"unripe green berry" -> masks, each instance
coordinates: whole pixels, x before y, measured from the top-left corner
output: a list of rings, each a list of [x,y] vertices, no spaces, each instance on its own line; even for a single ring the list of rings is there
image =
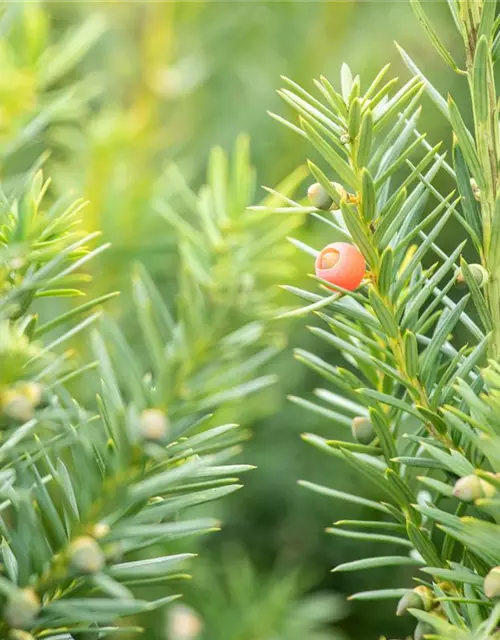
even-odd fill
[[[140,434],[143,439],[157,442],[163,440],[169,431],[169,422],[167,417],[164,412],[159,409],[146,409],[140,414],[139,423],[139,430]]]
[[[453,495],[461,500],[465,502],[471,502],[480,497],[482,497],[482,492],[481,481],[479,477],[473,474],[465,476],[457,480],[453,489]]]
[[[14,386],[3,391],[0,398],[1,410],[5,417],[21,422],[26,422],[34,416],[35,408],[39,406],[42,402],[44,391],[43,386],[35,382],[20,382]]]
[[[453,495],[464,502],[472,502],[480,498],[489,497],[495,494],[496,490],[492,485],[473,474],[460,478],[455,484],[453,490]]]
[[[372,442],[376,436],[375,431],[371,422],[368,418],[359,416],[352,419],[352,434],[354,438],[358,443],[363,444],[368,444]]]
[[[9,389],[2,394],[1,406],[3,414],[8,418],[21,422],[28,422],[34,415],[34,408],[32,403],[28,397],[17,389]]]
[[[203,627],[202,621],[199,615],[192,608],[182,604],[175,604],[169,609],[168,626],[168,637],[175,638],[178,640],[194,640],[199,637]]]
[[[333,200],[324,188],[318,183],[313,183],[308,189],[308,198],[312,206],[316,207],[317,209],[326,210],[330,209],[331,205],[333,204]]]
[[[500,596],[500,567],[498,566],[488,572],[485,578],[483,587],[486,597],[491,598],[495,598]]]
[[[68,552],[69,563],[71,568],[76,572],[84,574],[94,574],[98,572],[104,567],[105,561],[105,557],[101,548],[94,538],[87,536],[81,536],[74,541],[70,546]]]
[[[38,614],[41,608],[40,600],[34,590],[30,588],[26,588],[15,592],[8,598],[3,611],[3,617],[11,628],[23,629],[31,627],[35,621]]]
[[[484,267],[479,264],[474,263],[469,265],[470,270],[474,280],[480,289],[487,283],[489,278],[488,273]],[[462,270],[460,269],[457,275],[456,282],[460,285],[465,285],[465,279]]]
[[[433,595],[432,590],[422,585],[412,590],[409,590],[399,601],[397,606],[396,615],[401,616],[405,614],[410,608],[428,611],[432,608],[433,602]]]
[[[313,183],[308,190],[308,197],[311,204],[315,207],[322,210],[339,209],[338,205],[323,187],[318,183]],[[331,182],[332,187],[334,187],[340,199],[348,202],[355,203],[357,202],[357,197],[346,190],[342,184],[335,182]]]

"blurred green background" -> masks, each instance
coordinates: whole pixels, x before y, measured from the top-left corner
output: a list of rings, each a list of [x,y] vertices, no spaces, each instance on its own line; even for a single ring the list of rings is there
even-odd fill
[[[174,160],[192,188],[202,184],[209,150],[216,143],[229,151],[240,131],[250,135],[259,184],[274,186],[310,154],[303,140],[268,116],[267,110],[291,116],[276,93],[284,74],[312,91],[312,78],[324,75],[338,87],[341,62],[347,62],[365,86],[388,61],[393,75],[409,78],[392,41],[400,42],[434,83],[465,101],[464,85],[436,58],[406,1],[179,2],[7,2],[2,5],[0,56],[0,166],[5,189],[16,189],[17,176],[50,150],[44,166],[53,179],[54,196],[72,190],[89,198],[86,227],[100,229],[113,246],[94,267],[93,289],[96,294],[118,288],[126,292],[111,310],[138,345],[141,337],[128,312],[129,271],[134,261],[142,260],[168,297],[175,295],[175,239],[151,209],[151,200],[165,167]],[[345,605],[344,596],[355,591],[411,582],[411,577],[374,571],[337,575],[329,572],[336,563],[370,554],[370,549],[326,535],[323,528],[339,518],[362,518],[359,507],[324,499],[297,486],[300,478],[369,496],[373,490],[340,463],[310,449],[299,437],[305,430],[335,437],[337,427],[286,401],[287,394],[306,396],[320,381],[293,359],[288,349],[268,367],[280,377],[279,385],[252,398],[239,412],[255,434],[245,449],[244,460],[259,467],[245,478],[245,488],[216,506],[225,525],[222,532],[203,540],[183,605],[147,621],[147,638],[235,640],[355,639],[402,638],[411,631],[407,620],[394,618],[394,603]],[[441,118],[427,101],[420,124],[432,145],[443,137],[446,148],[451,143]],[[458,46],[444,2],[431,2],[427,8],[452,51]],[[302,322],[276,327],[287,334],[288,345],[306,347],[314,342]],[[305,220],[298,236],[317,248],[335,239],[322,236],[312,221]],[[297,280],[291,284],[307,286],[311,266],[297,251]],[[335,360],[336,354],[324,351],[323,357]],[[283,304],[295,304],[283,293]],[[457,241],[450,231],[449,247]]]

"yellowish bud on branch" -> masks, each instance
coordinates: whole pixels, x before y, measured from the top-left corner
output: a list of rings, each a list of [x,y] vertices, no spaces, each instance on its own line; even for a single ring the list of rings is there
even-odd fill
[[[485,595],[489,598],[496,598],[500,596],[500,567],[495,567],[487,574],[484,580],[484,587],[483,585]]]
[[[104,567],[105,561],[104,553],[95,539],[89,536],[81,536],[72,543],[69,548],[68,555],[70,566],[75,572],[86,574],[94,574],[98,572]]]
[[[32,626],[41,608],[40,600],[34,590],[30,588],[25,588],[14,593],[9,597],[4,608],[3,615],[9,626],[19,629],[24,629]]]
[[[473,474],[461,478],[454,484],[453,494],[459,499],[465,502],[472,502],[480,498],[491,497],[497,492],[492,485]]]
[[[0,405],[1,411],[5,417],[21,422],[26,422],[34,416],[35,408],[41,404],[44,390],[41,384],[34,382],[21,382],[10,388],[5,389],[1,394],[0,399]]]
[[[28,397],[17,389],[8,389],[2,393],[1,402],[1,406],[2,412],[6,417],[19,422],[28,422],[34,415],[34,408],[32,403]]]
[[[92,530],[92,534],[95,539],[99,539],[105,537],[110,531],[110,526],[105,523],[101,523],[101,522],[95,524]]]
[[[146,440],[155,441],[162,441],[166,436],[169,430],[169,422],[167,417],[164,412],[158,409],[146,409],[140,414],[139,423],[139,429],[141,437]]]
[[[200,616],[191,608],[182,604],[173,605],[169,610],[168,629],[169,632],[168,637],[175,638],[178,640],[193,640],[199,636],[203,628],[202,622]]]

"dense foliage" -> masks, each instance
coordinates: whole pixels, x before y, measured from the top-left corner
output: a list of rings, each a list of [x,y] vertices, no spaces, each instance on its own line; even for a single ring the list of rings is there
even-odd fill
[[[1,473],[1,637],[84,637],[109,634],[124,638],[147,637],[259,638],[340,637],[332,623],[340,622],[351,637],[401,636],[412,627],[411,615],[392,620],[395,601],[354,599],[347,607],[332,594],[313,593],[320,589],[361,592],[398,584],[418,607],[421,590],[409,596],[416,564],[329,573],[330,566],[369,555],[391,556],[396,534],[402,558],[411,550],[401,527],[367,537],[363,521],[387,520],[392,501],[372,475],[301,445],[299,431],[316,431],[321,451],[349,456],[381,454],[367,412],[384,405],[326,384],[310,398],[319,370],[292,364],[283,346],[293,342],[331,367],[336,384],[351,372],[373,389],[394,396],[420,413],[422,404],[405,382],[389,380],[400,369],[366,292],[373,287],[386,301],[375,267],[350,302],[321,287],[309,300],[334,328],[334,342],[301,331],[301,322],[274,320],[287,297],[274,284],[290,282],[304,294],[315,247],[339,240],[363,244],[339,216],[304,206],[303,166],[262,199],[260,213],[244,211],[260,200],[246,136],[237,137],[242,129],[252,135],[252,159],[261,180],[271,184],[301,162],[315,134],[301,126],[277,127],[262,107],[277,111],[276,78],[282,73],[303,83],[317,73],[332,78],[344,58],[366,78],[375,76],[377,66],[391,60],[394,75],[405,75],[388,33],[394,34],[436,86],[450,89],[475,140],[489,139],[475,127],[464,96],[470,85],[454,65],[435,65],[434,51],[411,18],[410,3],[275,3],[164,2],[29,2],[4,2],[0,7],[0,128],[1,232],[0,297]],[[468,190],[469,173],[459,172],[451,155],[439,161],[450,141],[451,127],[434,159],[422,140],[403,158],[385,191],[376,182],[395,161],[387,152],[402,133],[398,110],[415,125],[419,88],[414,80],[415,96],[395,110],[372,139],[368,169],[374,179],[377,223],[385,200],[406,184],[407,233],[431,211],[434,219],[416,230],[429,235],[444,214],[447,226],[423,258],[423,274],[430,279],[462,239],[471,238],[462,250],[490,309],[494,309],[491,266],[485,263],[489,283],[474,264],[484,260],[484,227],[476,224],[493,200],[482,201],[481,178]],[[477,346],[478,361],[467,377],[476,399],[488,335],[474,289],[466,311],[443,346],[437,375],[429,368],[419,382],[430,397],[444,370],[456,359],[441,387],[458,407],[453,377]],[[416,476],[444,482],[457,496],[478,493],[493,501],[491,485],[466,479],[454,489],[459,473],[443,470],[418,448],[424,432],[417,416],[398,416],[397,407],[389,413],[415,438],[415,456],[397,439],[397,464],[423,506],[435,487],[416,483]],[[343,130],[351,118],[350,99],[338,102],[324,82],[319,102],[288,82],[284,95],[358,176]],[[425,81],[439,115],[424,94],[419,126],[434,141],[452,112]],[[445,1],[423,5],[452,52],[458,50],[455,26]],[[428,315],[415,335],[418,354],[425,354],[440,304],[430,295],[417,313]],[[336,164],[323,164],[312,158],[328,180],[344,184],[353,214],[360,189]],[[330,444],[332,423],[350,428],[353,416],[370,441]],[[439,285],[450,313],[468,290],[450,283],[459,259]],[[137,498],[136,486],[165,476],[175,464],[174,486]],[[295,485],[300,476],[317,485],[335,485],[335,497],[358,496],[333,502]],[[359,536],[324,536],[320,527],[333,519],[340,519]],[[439,526],[425,514],[417,527],[441,550]],[[476,469],[488,470],[485,463],[454,436],[454,444]],[[392,281],[404,249],[404,231],[394,245]],[[402,472],[405,457],[423,457],[427,467]],[[437,508],[453,513],[457,498],[443,496]],[[480,567],[472,554],[478,588],[491,563]],[[388,100],[382,95],[373,115],[375,129]],[[396,311],[409,287],[389,293]],[[375,345],[353,334],[358,319]],[[177,603],[156,607],[181,592],[190,608]],[[495,22],[489,42],[494,62],[497,54]],[[298,211],[275,222],[275,208]],[[196,537],[190,534],[220,527],[221,534]],[[336,364],[347,354],[348,364],[339,379]],[[240,554],[226,544],[236,539],[247,549]],[[446,610],[433,595],[431,614]],[[290,233],[305,254],[283,241]],[[372,356],[383,363],[375,382]],[[450,426],[436,395],[436,413]],[[456,188],[460,190],[445,202],[438,196]],[[470,165],[463,140],[456,149]],[[461,545],[455,545],[452,560],[460,561]],[[445,598],[463,598],[463,593],[445,591]],[[219,463],[215,457],[228,454],[239,456]],[[357,301],[368,313],[356,317]],[[347,69],[342,82],[351,94]],[[382,77],[370,104],[387,80]],[[446,331],[446,310],[438,327]],[[358,350],[346,353],[345,340]],[[484,619],[489,605],[478,604]]]
[[[125,617],[150,612],[176,598],[195,536],[220,528],[217,518],[192,515],[186,510],[220,498],[240,488],[237,477],[250,466],[228,463],[248,434],[235,423],[218,423],[218,414],[233,414],[232,403],[276,381],[272,375],[259,375],[260,368],[280,350],[283,340],[269,324],[277,311],[269,275],[288,262],[289,246],[281,240],[297,223],[289,220],[277,230],[267,214],[252,218],[241,215],[254,199],[255,180],[246,136],[237,141],[231,161],[219,147],[213,150],[206,184],[198,193],[191,191],[174,166],[153,188],[149,204],[164,220],[164,231],[174,235],[178,250],[175,304],[167,304],[144,268],[137,264],[132,277],[132,298],[141,332],[140,348],[135,352],[119,327],[96,308],[117,295],[109,292],[55,315],[53,299],[79,299],[88,290],[87,264],[108,248],[108,244],[95,245],[100,232],[85,233],[82,223],[83,200],[72,201],[43,177],[38,165],[46,163],[45,156],[7,182],[1,201],[0,398],[1,420],[1,551],[2,557],[0,634],[6,638],[106,636],[115,632],[140,632],[138,625],[119,622]],[[42,91],[64,77],[102,31],[101,22],[92,18],[58,46],[47,48],[39,30],[46,25],[46,14],[36,7],[4,16],[41,47],[19,65],[44,71],[30,87],[38,99],[25,110],[5,112],[5,163],[10,169],[13,153],[39,141],[40,126],[45,133],[58,106],[65,116],[76,91],[72,84],[46,100]],[[69,347],[80,332],[90,331],[91,353],[77,356]],[[299,169],[281,185],[291,195],[305,174]],[[266,243],[283,247],[271,256],[263,250]],[[181,201],[170,205],[172,188]],[[264,201],[270,206],[277,198],[271,193]],[[99,387],[96,400],[86,390]],[[160,587],[161,597],[150,596]]]
[[[287,214],[307,213],[324,222],[325,235],[356,245],[367,262],[366,276],[360,288],[338,286],[338,279],[317,277],[319,293],[288,286],[289,290],[307,301],[307,305],[284,315],[299,316],[312,313],[323,325],[310,327],[313,334],[340,351],[348,367],[334,365],[309,351],[296,349],[296,358],[322,376],[334,389],[316,389],[316,399],[293,398],[296,403],[336,422],[335,440],[305,433],[303,439],[367,478],[381,492],[378,501],[306,481],[302,485],[331,499],[361,504],[374,514],[371,519],[337,521],[327,533],[356,540],[390,545],[394,552],[342,563],[333,571],[349,572],[397,566],[414,567],[414,584],[377,583],[371,590],[352,594],[351,600],[399,600],[397,614],[410,613],[416,620],[415,638],[480,639],[499,637],[500,606],[496,601],[500,593],[499,504],[498,500],[500,447],[498,404],[500,385],[500,283],[499,276],[500,218],[498,110],[493,67],[499,55],[500,35],[495,2],[448,0],[448,8],[464,47],[464,62],[456,62],[438,35],[418,0],[412,0],[413,9],[439,56],[469,85],[471,112],[464,116],[451,96],[445,97],[426,79],[404,49],[399,50],[413,77],[399,89],[395,80],[387,80],[387,66],[363,91],[361,79],[343,65],[339,93],[324,76],[317,82],[318,99],[290,80],[280,94],[298,115],[298,124],[275,116],[313,146],[322,159],[322,166],[309,160],[309,169],[317,184],[309,192],[311,206],[284,196],[280,207],[255,210]],[[453,151],[450,160],[418,130],[421,95],[426,92],[453,132]],[[447,255],[438,244],[449,219],[460,221],[464,239]],[[433,184],[438,173],[447,172],[456,185],[444,195]],[[299,241],[291,241],[314,258],[319,251]],[[464,260],[465,245],[475,253],[473,264]],[[455,337],[460,324],[466,329],[466,340]],[[341,268],[354,269],[348,259]]]

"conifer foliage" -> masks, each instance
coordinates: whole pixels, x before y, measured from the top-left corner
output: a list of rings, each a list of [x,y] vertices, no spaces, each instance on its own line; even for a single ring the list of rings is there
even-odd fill
[[[97,324],[101,311],[93,309],[117,294],[111,293],[71,308],[63,314],[40,324],[32,305],[42,298],[79,296],[85,276],[81,269],[107,246],[90,247],[99,234],[74,231],[83,205],[79,200],[65,209],[59,201],[45,206],[44,198],[50,186],[39,170],[21,197],[2,200],[0,393],[2,422],[0,508],[3,573],[0,577],[2,608],[0,627],[2,638],[76,638],[93,630],[101,637],[130,627],[115,625],[120,618],[154,610],[178,596],[168,581],[182,579],[191,553],[168,553],[158,556],[157,549],[168,550],[169,542],[213,531],[221,526],[215,518],[190,516],[186,509],[221,498],[239,488],[238,476],[250,466],[228,463],[248,434],[236,424],[217,424],[216,412],[237,413],[234,402],[274,382],[274,377],[258,372],[282,347],[282,338],[268,327],[277,307],[269,280],[271,266],[247,249],[259,246],[256,239],[276,243],[297,224],[289,221],[278,232],[266,213],[252,220],[241,215],[254,196],[254,174],[249,162],[248,140],[241,136],[235,148],[232,171],[228,169],[228,158],[219,148],[213,151],[206,184],[197,195],[173,172],[191,209],[191,218],[181,218],[160,193],[167,188],[163,182],[151,205],[166,218],[165,232],[176,231],[180,248],[177,305],[169,307],[144,269],[137,265],[131,286],[140,330],[140,354],[135,353],[117,324],[107,317]],[[94,361],[80,363],[71,361],[71,338],[90,327]],[[95,406],[85,407],[70,392],[69,382],[95,383],[97,372],[101,387]],[[167,595],[151,602],[135,596],[137,586],[162,585]],[[301,182],[304,172],[299,169],[282,187],[290,192]],[[172,169],[165,181],[171,189]],[[285,257],[291,247],[282,242]]]
[[[352,600],[394,599],[397,614],[414,616],[415,639],[427,638],[464,640],[500,638],[500,499],[500,414],[500,203],[498,115],[494,70],[500,51],[500,25],[494,0],[448,0],[449,11],[464,49],[463,59],[455,60],[434,29],[424,4],[411,0],[414,13],[443,62],[469,85],[472,109],[462,113],[455,102],[427,80],[406,51],[398,48],[412,76],[402,87],[388,77],[388,66],[367,86],[344,64],[339,91],[325,77],[316,82],[317,98],[288,79],[280,94],[298,117],[292,121],[273,116],[309,142],[322,163],[308,162],[315,183],[309,190],[309,204],[284,197],[275,214],[310,214],[323,223],[325,244],[337,240],[356,246],[366,260],[366,272],[359,288],[340,284],[354,281],[351,270],[358,268],[337,254],[291,241],[316,261],[316,292],[286,287],[307,303],[287,316],[310,315],[313,335],[337,349],[347,365],[335,365],[299,348],[294,357],[323,377],[328,388],[316,389],[316,398],[294,398],[298,404],[332,421],[332,440],[306,433],[303,440],[366,477],[380,493],[379,501],[323,486],[304,481],[302,486],[333,499],[337,511],[344,501],[360,504],[373,513],[372,520],[336,522],[327,533],[385,545],[391,552],[340,564],[333,571],[342,572],[399,566],[414,567],[414,584],[373,584],[373,590],[351,595]],[[418,129],[421,97],[425,91],[454,137],[451,158]],[[440,236],[452,218],[461,224],[464,239],[448,254],[440,247]],[[455,183],[451,192],[442,194],[435,185],[436,177],[444,173]],[[470,265],[463,257],[464,248],[477,255]]]
[[[221,528],[217,519],[188,511],[240,489],[239,475],[252,467],[231,462],[248,434],[235,423],[221,423],[219,416],[239,416],[238,401],[275,382],[274,376],[260,375],[261,369],[283,347],[283,337],[270,325],[278,307],[271,275],[276,265],[289,263],[290,246],[283,239],[298,223],[292,219],[278,229],[267,213],[253,218],[242,215],[254,199],[255,173],[249,162],[249,141],[242,135],[230,158],[220,148],[212,152],[206,184],[197,194],[187,186],[178,169],[171,166],[150,198],[151,214],[165,218],[164,230],[179,248],[173,299],[168,303],[143,266],[135,266],[131,286],[138,330],[133,344],[100,307],[117,295],[114,291],[83,303],[90,266],[109,245],[99,243],[99,232],[83,232],[85,202],[58,195],[40,169],[44,156],[10,182],[0,197],[0,638],[28,640],[32,638],[102,638],[119,632],[139,634],[141,629],[123,621],[154,610],[178,597],[197,536]],[[50,81],[61,78],[100,34],[102,27],[89,24],[68,38],[76,50],[68,56],[69,43],[48,48],[45,57],[53,74],[36,88],[41,94]],[[41,114],[23,113],[14,122],[8,134],[12,149],[31,143]],[[305,176],[301,168],[285,181],[281,188],[290,196]],[[75,338],[85,334],[90,353],[75,353]],[[72,303],[56,316],[54,300],[68,299]],[[278,252],[270,259],[264,244],[278,245]],[[271,192],[263,203],[273,205],[278,197]],[[153,591],[162,595],[153,600],[144,597]],[[43,120],[44,132],[52,125],[48,117]],[[99,387],[95,401],[87,391]],[[75,94],[62,91],[62,99]],[[292,277],[288,267],[282,275]]]

